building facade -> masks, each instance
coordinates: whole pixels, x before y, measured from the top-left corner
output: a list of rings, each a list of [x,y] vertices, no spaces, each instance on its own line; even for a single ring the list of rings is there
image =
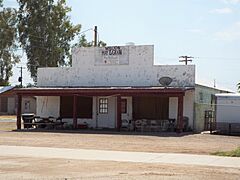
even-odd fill
[[[195,93],[194,112],[194,130],[197,132],[201,132],[205,130],[207,130],[205,119],[206,111],[213,111],[213,112],[215,116],[216,108],[216,99],[215,94],[222,93],[226,93],[229,91],[219,89],[217,88],[209,87],[204,85],[196,84],[195,87]]]
[[[193,129],[194,109],[195,65],[154,65],[154,47],[150,45],[142,46],[117,46],[101,48],[100,47],[80,48],[73,49],[72,67],[40,68],[38,70],[37,88],[20,89],[17,93],[20,100],[23,96],[32,95],[37,96],[37,115],[42,116],[52,116],[57,117],[61,116],[66,121],[73,124],[74,128],[83,123],[87,123],[89,127],[96,128],[120,128],[123,120],[128,120],[135,121],[140,119],[161,121],[164,120],[174,119],[177,129],[183,130],[183,120],[185,116],[188,120],[188,126]],[[172,80],[171,84],[165,87],[158,82],[162,77],[167,77]]]

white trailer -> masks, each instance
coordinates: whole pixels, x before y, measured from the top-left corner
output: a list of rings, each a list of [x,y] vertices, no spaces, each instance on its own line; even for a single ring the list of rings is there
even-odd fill
[[[224,132],[232,133],[236,133],[240,132],[240,94],[235,93],[224,93],[220,94],[216,94],[216,116],[217,130]]]

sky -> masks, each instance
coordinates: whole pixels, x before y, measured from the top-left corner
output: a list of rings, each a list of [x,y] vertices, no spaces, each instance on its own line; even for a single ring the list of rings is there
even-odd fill
[[[193,56],[193,62],[188,64],[196,64],[196,82],[214,87],[214,79],[217,88],[229,89],[233,91],[237,90],[237,84],[240,80],[240,0],[123,0],[119,1],[107,0],[67,0],[67,5],[72,7],[72,11],[69,15],[73,23],[82,25],[82,32],[98,25],[99,38],[109,45],[124,45],[129,42],[133,42],[136,45],[154,45],[154,58],[155,64],[181,64],[178,57],[184,55]],[[17,83],[16,80],[20,70],[15,67],[14,72],[14,76],[11,80],[12,84]],[[89,40],[93,40],[93,30],[84,32]],[[24,71],[24,83],[26,84],[30,81],[26,68]],[[5,0],[7,6],[15,6],[15,0]],[[27,59],[22,52],[22,66]]]

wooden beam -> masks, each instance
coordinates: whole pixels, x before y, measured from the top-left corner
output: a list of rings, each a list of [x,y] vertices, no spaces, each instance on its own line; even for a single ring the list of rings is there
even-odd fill
[[[17,129],[21,129],[21,115],[22,101],[22,96],[21,95],[17,95],[17,119],[16,126],[17,124]]]
[[[177,118],[178,116],[177,121],[177,132],[180,133],[183,131],[183,96],[179,96],[178,99],[178,114]]]
[[[120,131],[122,121],[121,117],[122,119],[121,114],[121,96],[119,96],[121,95],[117,96],[117,130]]]
[[[77,97],[75,94],[73,97],[73,128],[76,129],[77,127]]]
[[[86,96],[104,96],[117,95],[121,94],[121,96],[144,96],[148,95],[153,96],[161,96],[176,97],[184,95],[184,94],[186,90],[179,88],[164,89],[144,88],[118,88],[114,89],[110,88],[62,88],[28,88],[24,89],[16,89],[15,92],[21,95],[30,96],[66,96],[73,95],[73,94],[81,96],[81,95]]]

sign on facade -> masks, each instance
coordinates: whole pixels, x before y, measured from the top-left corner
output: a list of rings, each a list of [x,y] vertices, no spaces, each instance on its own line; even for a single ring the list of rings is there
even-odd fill
[[[95,51],[95,65],[125,65],[129,64],[129,47],[125,46],[111,46],[107,47],[99,48]]]

